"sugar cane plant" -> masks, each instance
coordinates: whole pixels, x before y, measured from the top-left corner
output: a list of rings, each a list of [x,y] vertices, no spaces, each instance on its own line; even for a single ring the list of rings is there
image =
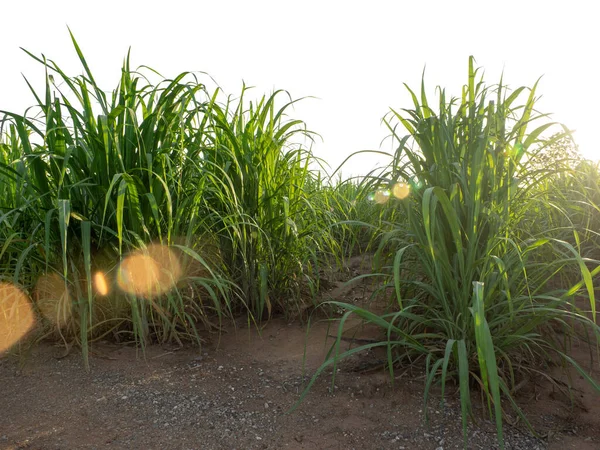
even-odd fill
[[[600,271],[598,261],[584,259],[576,247],[559,236],[548,224],[550,204],[545,210],[538,205],[547,196],[545,180],[557,174],[562,167],[531,168],[532,155],[550,143],[542,136],[554,125],[535,111],[537,82],[531,89],[521,87],[511,92],[502,84],[490,87],[483,83],[471,57],[467,81],[460,98],[447,98],[445,90],[439,88],[437,104],[430,103],[423,80],[419,94],[407,87],[414,103],[411,109],[394,110],[384,119],[398,145],[388,172],[377,179],[365,181],[371,190],[390,190],[384,196],[392,208],[402,208],[407,220],[396,223],[396,231],[386,232],[382,238],[395,248],[380,247],[391,256],[381,275],[394,300],[395,310],[385,314],[377,314],[351,304],[334,302],[335,306],[346,311],[340,320],[337,339],[327,359],[310,382],[307,390],[326,367],[333,366],[333,375],[340,359],[373,347],[384,347],[387,351],[387,365],[391,374],[398,365],[421,361],[426,371],[424,402],[426,412],[432,386],[439,382],[443,398],[450,380],[458,384],[465,442],[468,417],[471,413],[471,392],[475,387],[483,393],[491,416],[496,418],[499,445],[503,447],[502,423],[506,404],[511,405],[519,416],[526,420],[513,395],[516,388],[528,373],[546,376],[543,365],[564,362],[575,367],[597,390],[600,386],[567,354],[562,334],[573,337],[576,323],[598,335],[592,278]],[[354,315],[382,328],[387,338],[342,352],[340,346],[345,320]],[[563,270],[575,267],[579,272],[578,282],[566,288],[557,287],[551,280]],[[581,310],[573,301],[576,294],[587,294],[589,314]],[[580,231],[571,227],[571,237]]]
[[[27,81],[37,105],[23,114],[0,111],[0,276],[31,293],[38,312],[67,343],[78,342],[87,354],[88,340],[108,335],[139,342],[191,339],[200,342],[198,323],[210,329],[216,320],[244,311],[256,322],[275,310],[293,314],[314,296],[320,258],[327,257],[329,227],[318,210],[321,178],[311,166],[315,159],[306,144],[311,139],[302,122],[285,116],[292,102],[279,91],[257,102],[246,102],[247,88],[239,98],[223,97],[220,88],[211,93],[196,73],[186,73],[151,84],[157,73],[149,69],[131,70],[129,55],[125,58],[118,87],[110,94],[100,89],[75,38],[71,36],[84,73],[72,78],[53,61],[27,53],[45,68],[45,89],[40,95]]]

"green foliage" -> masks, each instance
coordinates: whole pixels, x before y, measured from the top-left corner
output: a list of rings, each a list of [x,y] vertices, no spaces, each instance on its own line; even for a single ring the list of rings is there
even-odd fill
[[[246,88],[236,102],[229,99],[223,106],[213,101],[205,110],[207,121],[205,132],[208,140],[200,149],[202,154],[195,157],[201,164],[194,202],[203,214],[193,231],[204,230],[219,236],[221,251],[231,280],[239,286],[248,306],[257,318],[261,318],[276,306],[278,311],[288,314],[301,311],[303,302],[311,293],[306,290],[306,279],[313,286],[317,280],[318,257],[327,253],[328,246],[333,244],[327,233],[331,218],[322,214],[318,205],[323,194],[319,176],[309,168],[314,159],[311,153],[296,141],[311,138],[300,120],[287,120],[285,111],[295,103],[291,99],[278,110],[276,103],[283,92],[279,91],[246,107],[244,97]]]
[[[465,437],[468,416],[471,410],[470,389],[475,385],[483,392],[491,415],[496,419],[499,443],[502,447],[502,393],[522,417],[511,393],[527,372],[536,372],[541,365],[564,360],[586,373],[565,354],[565,349],[552,326],[569,336],[575,333],[572,323],[577,322],[597,332],[592,276],[600,271],[597,261],[584,261],[575,247],[562,239],[555,228],[546,227],[550,216],[539,202],[550,197],[546,180],[560,175],[561,167],[534,167],[530,155],[548,143],[540,137],[553,124],[544,124],[530,130],[531,124],[545,117],[534,112],[536,87],[509,92],[502,84],[492,88],[484,85],[470,59],[469,80],[460,99],[446,99],[445,91],[440,88],[437,109],[428,101],[423,81],[420,96],[408,88],[414,102],[413,109],[393,110],[385,121],[399,145],[392,167],[378,179],[365,180],[366,189],[393,188],[398,182],[410,185],[410,195],[402,200],[389,200],[404,210],[406,219],[384,235],[386,241],[394,245],[393,252],[380,245],[379,257],[389,260],[380,273],[389,280],[386,285],[394,297],[397,311],[379,316],[350,304],[336,303],[336,307],[348,310],[340,324],[337,343],[326,365],[337,362],[344,320],[352,313],[384,329],[388,338],[379,344],[387,348],[389,369],[406,361],[426,363],[425,406],[433,383],[440,382],[443,392],[449,379],[459,383]],[[570,290],[553,288],[551,278],[565,269],[575,267],[579,272],[579,282]],[[581,292],[588,294],[593,321],[573,303],[573,296]],[[396,124],[402,125],[410,134],[400,135]]]
[[[276,308],[290,314],[300,310],[318,285],[318,264],[329,244],[327,217],[322,216],[314,205],[321,202],[321,178],[309,169],[315,158],[295,137],[311,137],[300,121],[285,118],[292,100],[279,107],[280,91],[255,103],[245,101],[246,87],[237,101],[229,97],[222,103],[220,90],[210,93],[192,72],[153,85],[143,73],[131,70],[128,54],[124,62],[119,85],[110,95],[98,86],[77,42],[71,38],[85,74],[71,78],[52,61],[28,53],[46,69],[44,94],[31,90],[37,102],[35,115],[2,111],[0,139],[0,275],[36,292],[37,279],[61,278],[72,315],[64,327],[48,324],[65,339],[77,340],[86,351],[88,341],[111,333],[118,338],[124,333],[143,345],[149,340],[167,341],[191,338],[200,343],[198,324],[211,328],[214,320],[245,310],[253,320],[259,320]],[[174,254],[178,268],[164,267],[152,277],[176,276],[174,288],[150,297],[122,289],[124,260],[146,246],[154,259],[168,255],[168,267]],[[92,279],[99,270],[113,289],[107,297],[99,294]],[[156,253],[156,243],[163,249]]]
[[[31,89],[37,105],[23,115],[0,110],[0,278],[31,290],[46,331],[81,345],[86,362],[89,342],[107,335],[139,343],[191,340],[200,343],[200,326],[210,329],[223,318],[246,312],[249,323],[275,314],[298,315],[316,298],[323,270],[356,254],[375,251],[375,273],[368,275],[384,280],[378,291],[391,298],[392,308],[383,315],[343,302],[326,302],[343,313],[333,349],[306,389],[325,368],[345,357],[373,347],[386,348],[390,373],[400,363],[425,365],[425,412],[433,384],[440,383],[443,397],[448,382],[458,383],[465,439],[473,388],[480,390],[496,423],[501,447],[504,404],[508,402],[523,419],[513,394],[522,379],[547,364],[568,363],[597,388],[595,381],[567,355],[569,340],[581,329],[598,334],[593,281],[600,271],[600,171],[598,165],[574,158],[567,131],[543,138],[555,126],[535,111],[536,86],[508,91],[504,85],[486,87],[470,59],[468,79],[460,98],[448,99],[441,88],[436,106],[428,102],[424,81],[418,94],[407,87],[413,101],[412,109],[393,110],[384,120],[398,146],[389,169],[371,172],[361,181],[339,179],[326,183],[314,168],[319,162],[306,145],[313,137],[302,122],[286,115],[295,102],[282,90],[248,103],[245,85],[238,99],[211,91],[191,72],[152,84],[144,74],[130,69],[129,55],[125,58],[118,87],[109,95],[99,88],[74,37],[72,41],[85,73],[77,78],[66,75],[55,62],[29,54],[46,69],[44,93]],[[386,339],[341,353],[343,324],[352,314],[385,330]],[[134,257],[162,263],[158,269],[147,269],[156,285],[127,289],[125,265]],[[576,296],[588,296],[589,308],[573,301]],[[55,302],[47,315],[48,296]]]

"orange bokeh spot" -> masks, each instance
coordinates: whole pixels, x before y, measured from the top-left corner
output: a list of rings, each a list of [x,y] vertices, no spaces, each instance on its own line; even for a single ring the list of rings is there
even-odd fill
[[[390,195],[389,191],[385,190],[379,190],[375,193],[374,197],[374,201],[379,204],[384,204],[389,200],[390,196]]]
[[[396,183],[393,188],[393,194],[396,198],[400,199],[404,199],[408,197],[410,193],[410,188],[408,184],[404,183]]]
[[[37,281],[34,294],[39,311],[46,318],[60,327],[65,326],[71,316],[72,304],[70,295],[63,278],[57,273],[43,274]]]
[[[150,245],[145,250],[141,250],[133,253],[124,259],[121,264],[117,276],[117,283],[120,289],[126,292],[137,296],[149,298],[155,297],[163,294],[172,289],[182,276],[182,272],[181,265],[177,257],[172,250],[165,246],[159,245]]]
[[[100,272],[96,272],[94,275],[93,280],[94,286],[96,290],[96,291],[99,295],[104,296],[108,295],[109,291],[109,288],[108,283],[104,274],[104,273]]]
[[[11,284],[0,281],[0,353],[7,350],[21,339],[33,327],[35,320],[30,301],[26,295],[19,289]]]

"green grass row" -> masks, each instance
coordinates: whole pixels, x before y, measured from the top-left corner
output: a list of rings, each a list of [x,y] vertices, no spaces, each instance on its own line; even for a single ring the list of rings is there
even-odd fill
[[[117,88],[109,95],[98,86],[76,41],[72,39],[84,73],[71,78],[55,62],[31,54],[46,70],[44,92],[31,91],[36,104],[23,115],[0,110],[0,279],[32,294],[38,322],[38,335],[48,334],[81,346],[86,363],[89,341],[107,336],[139,343],[192,340],[201,343],[201,329],[218,329],[223,318],[245,315],[249,322],[259,322],[276,314],[297,315],[316,305],[322,275],[355,254],[375,252],[373,275],[379,281],[378,293],[389,300],[389,311],[380,315],[352,304],[331,301],[331,306],[345,311],[339,322],[338,340],[307,389],[324,369],[355,353],[375,346],[386,349],[390,374],[400,365],[421,364],[426,373],[425,406],[433,385],[458,384],[465,436],[473,390],[480,391],[497,426],[499,443],[503,446],[503,417],[511,408],[528,423],[514,397],[524,379],[547,375],[547,365],[570,365],[598,389],[596,382],[567,353],[572,338],[593,342],[600,335],[596,320],[595,285],[600,267],[600,171],[597,164],[573,158],[567,150],[570,134],[535,110],[537,86],[510,91],[502,84],[487,86],[470,59],[468,77],[460,98],[448,98],[440,88],[435,103],[427,97],[424,81],[419,92],[409,89],[414,104],[407,109],[393,110],[384,120],[397,146],[389,167],[358,180],[324,179],[310,146],[314,134],[288,114],[295,101],[283,90],[251,102],[245,86],[238,97],[227,96],[219,89],[209,90],[196,74],[188,73],[152,84],[152,70],[133,71],[126,56]],[[341,335],[346,319],[354,315],[382,328],[382,341],[342,353]]]
[[[97,85],[76,40],[72,40],[85,73],[74,78],[64,73],[55,62],[32,55],[46,70],[44,93],[31,90],[37,104],[24,115],[3,111],[0,147],[0,272],[3,278],[36,294],[37,279],[44,275],[42,298],[60,290],[52,280],[59,277],[65,287],[58,295],[56,316],[70,316],[56,330],[56,320],[48,324],[65,339],[76,339],[86,350],[88,341],[110,334],[139,342],[191,339],[200,340],[198,325],[210,328],[224,317],[247,313],[250,321],[259,321],[275,313],[296,314],[313,301],[318,287],[320,266],[341,248],[331,229],[336,219],[310,149],[312,135],[301,121],[288,118],[287,111],[295,102],[282,90],[256,101],[245,100],[250,91],[244,87],[239,97],[226,96],[217,88],[211,93],[195,74],[183,73],[173,79],[151,84],[144,74],[130,69],[129,56],[125,59],[118,87],[109,95]],[[159,268],[175,288],[147,301],[140,289],[123,289],[123,277],[139,276],[123,269],[122,258],[149,245],[162,245],[180,266],[175,277],[170,262]],[[98,271],[109,289],[108,295],[101,295],[93,282]]]
[[[487,87],[470,58],[468,77],[460,98],[448,98],[440,87],[435,104],[428,99],[424,81],[418,93],[408,88],[414,102],[410,109],[394,110],[384,119],[398,147],[387,172],[363,181],[364,191],[376,193],[374,198],[396,212],[396,221],[382,224],[376,256],[382,291],[386,292],[392,306],[385,315],[336,300],[332,305],[346,311],[339,323],[337,342],[308,387],[326,367],[333,366],[333,374],[340,359],[377,346],[385,349],[392,380],[395,367],[422,364],[426,373],[424,408],[426,416],[432,386],[441,386],[442,398],[449,382],[458,384],[465,442],[473,390],[481,392],[491,417],[496,419],[499,445],[503,447],[503,416],[511,410],[529,426],[515,396],[524,380],[546,377],[560,388],[560,384],[548,375],[549,366],[573,367],[599,391],[600,385],[569,354],[569,344],[576,338],[595,346],[600,335],[596,319],[595,291],[599,284],[600,262],[598,258],[600,223],[598,190],[600,179],[599,165],[574,158],[563,148],[571,135],[536,111],[536,86],[509,91],[502,83]],[[382,341],[342,352],[341,339],[345,321],[354,315],[382,329]],[[543,137],[556,128],[560,130],[550,138]]]

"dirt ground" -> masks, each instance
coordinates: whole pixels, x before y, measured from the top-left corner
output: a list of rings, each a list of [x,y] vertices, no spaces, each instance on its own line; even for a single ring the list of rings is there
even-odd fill
[[[438,396],[429,403],[429,424],[425,423],[423,415],[423,375],[397,369],[393,386],[388,375],[381,370],[363,371],[380,356],[373,354],[361,355],[340,365],[332,388],[331,367],[326,370],[297,409],[289,411],[299,398],[308,378],[323,361],[331,342],[327,322],[314,323],[308,333],[303,325],[274,318],[259,333],[255,328],[231,330],[199,349],[164,346],[150,346],[144,355],[132,347],[101,342],[93,345],[89,373],[84,370],[80,353],[74,351],[62,358],[63,349],[49,344],[38,344],[26,358],[0,358],[0,449],[280,449],[425,449],[438,450],[463,448],[458,394],[451,389],[443,406]],[[574,372],[575,394],[574,404],[547,383],[531,382],[518,399],[529,415],[540,437],[536,438],[519,426],[505,425],[506,449],[600,449],[600,415],[599,396]],[[482,418],[469,427],[469,449],[496,449],[495,426]],[[342,286],[341,282],[332,284],[331,296],[348,300],[365,294],[361,286]],[[588,354],[584,348],[575,348],[572,355],[581,360]],[[484,417],[479,400],[476,416]],[[600,379],[597,365],[593,372]]]

